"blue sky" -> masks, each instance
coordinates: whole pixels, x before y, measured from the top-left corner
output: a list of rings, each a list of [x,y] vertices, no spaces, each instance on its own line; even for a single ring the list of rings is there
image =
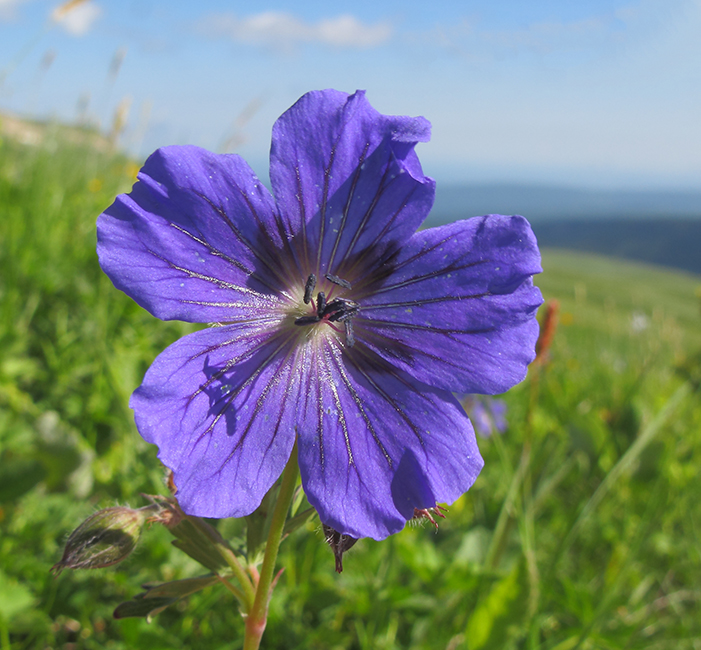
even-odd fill
[[[427,3],[402,0],[335,2],[277,0],[273,2],[142,0],[87,0],[58,19],[50,18],[60,3],[41,0],[0,0],[0,111],[76,120],[80,110],[107,129],[120,101],[131,105],[122,144],[144,155],[160,145],[190,142],[215,150],[235,149],[265,176],[271,128],[275,118],[307,90],[330,87],[350,92],[364,87],[372,104],[383,113],[423,115],[433,123],[433,142],[418,146],[424,168],[439,181],[552,183],[583,187],[701,189],[701,0],[483,0]],[[113,63],[123,59],[116,75]]]

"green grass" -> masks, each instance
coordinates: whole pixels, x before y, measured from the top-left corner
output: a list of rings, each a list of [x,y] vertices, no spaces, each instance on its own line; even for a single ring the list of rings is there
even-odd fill
[[[437,534],[430,526],[412,527],[381,543],[363,539],[344,558],[345,572],[338,577],[316,520],[284,541],[279,562],[286,568],[273,598],[264,648],[401,648],[510,648],[561,650],[580,648],[701,648],[701,473],[701,404],[687,376],[698,378],[701,344],[700,277],[565,251],[544,251],[544,274],[537,280],[546,298],[559,300],[561,320],[547,364],[506,395],[510,427],[502,437],[479,441],[487,466],[471,491],[451,507]],[[68,533],[97,508],[117,504],[145,505],[140,493],[166,494],[155,451],[137,435],[127,403],[152,359],[167,345],[194,327],[157,321],[114,288],[98,267],[95,252],[95,217],[133,181],[134,166],[126,159],[62,142],[59,130],[40,148],[26,148],[6,140],[0,144],[0,648],[240,648],[244,625],[228,592],[211,587],[159,615],[150,625],[141,619],[112,620],[113,607],[137,594],[142,584],[199,575],[201,568],[171,545],[167,530],[153,525],[135,555],[115,568],[49,575]],[[236,522],[218,524],[224,534],[236,529]]]

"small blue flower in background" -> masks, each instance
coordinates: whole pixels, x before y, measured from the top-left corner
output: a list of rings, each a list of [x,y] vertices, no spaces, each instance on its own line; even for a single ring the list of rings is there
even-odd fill
[[[506,414],[507,408],[506,403],[502,400],[476,395],[469,395],[460,400],[472,422],[477,433],[484,438],[488,438],[495,432],[500,434],[504,432],[508,425],[506,418]]]
[[[131,193],[119,196],[98,220],[98,253],[102,267],[116,285],[159,319],[221,324],[182,338],[157,357],[131,401],[140,435],[159,447],[159,459],[174,472],[180,505],[189,515],[239,518],[252,512],[282,472],[297,438],[302,487],[323,523],[342,534],[380,539],[400,530],[417,510],[452,502],[471,487],[482,466],[472,426],[452,393],[500,393],[522,380],[533,358],[538,329],[534,314],[543,300],[531,277],[542,270],[535,238],[525,218],[490,215],[417,232],[433,203],[435,182],[424,175],[413,147],[430,138],[430,124],[423,118],[384,116],[372,108],[361,91],[352,95],[330,90],[306,94],[278,120],[273,129],[270,170],[274,198],[238,155],[216,155],[195,147],[166,147],[148,158]]]

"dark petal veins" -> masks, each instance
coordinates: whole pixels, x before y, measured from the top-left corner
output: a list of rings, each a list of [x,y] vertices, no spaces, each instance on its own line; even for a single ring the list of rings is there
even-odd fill
[[[527,221],[521,217],[490,215],[416,233],[404,246],[393,261],[391,272],[362,301],[362,307],[354,322],[356,339],[392,364],[401,368],[420,381],[445,390],[468,393],[502,393],[524,378],[527,366],[533,359],[538,330],[535,314],[542,301],[541,293],[532,283],[532,275],[541,272],[540,258],[535,239]]]
[[[300,374],[295,368],[289,345],[280,335],[272,336],[268,328],[250,325],[238,325],[200,331],[185,337],[167,348],[155,361],[131,399],[139,432],[148,441],[159,446],[159,459],[173,470],[179,503],[188,514],[211,517],[240,517],[251,513],[281,473],[289,457],[294,442]]]
[[[280,260],[285,258],[273,252],[283,246],[275,221],[275,207],[271,196],[242,159],[233,155],[218,155],[189,146],[160,148],[147,160],[131,193],[119,196],[98,220],[98,253],[102,268],[117,286],[158,318],[202,322],[234,321],[260,318],[279,304],[280,276],[288,271],[281,270]]]
[[[473,429],[462,409],[450,394],[419,384],[400,371],[395,371],[355,355],[342,357],[337,347],[318,346],[309,362],[319,370],[308,377],[298,430],[300,469],[306,496],[319,513],[322,522],[343,534],[380,539],[401,530],[416,508],[431,508],[439,501],[452,503],[472,485],[483,464],[476,445]]]
[[[286,231],[297,234],[299,254],[319,276],[330,273],[353,283],[353,277],[363,274],[359,267],[396,248],[413,233],[427,215],[433,203],[435,183],[424,175],[413,148],[417,142],[430,139],[430,124],[423,118],[384,116],[372,108],[361,91],[351,96],[331,90],[308,93],[278,119],[273,130],[270,177]]]

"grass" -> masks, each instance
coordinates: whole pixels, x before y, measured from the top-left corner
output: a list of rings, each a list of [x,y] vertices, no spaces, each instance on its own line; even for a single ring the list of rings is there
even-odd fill
[[[560,301],[560,320],[547,365],[532,369],[528,379],[507,394],[509,428],[502,436],[479,440],[487,466],[471,491],[451,507],[437,534],[431,526],[411,527],[381,543],[363,539],[344,558],[345,572],[338,577],[316,521],[291,536],[281,547],[280,564],[286,568],[273,598],[264,648],[452,649],[701,648],[701,550],[701,406],[697,397],[701,343],[699,277],[567,251],[544,251],[544,274],[537,280],[546,298]],[[67,534],[95,509],[116,504],[145,505],[140,493],[166,494],[155,451],[136,434],[127,400],[155,355],[194,326],[157,321],[115,289],[99,269],[94,251],[96,215],[133,182],[135,166],[127,159],[64,141],[59,129],[39,147],[24,147],[6,139],[0,145],[0,648],[241,648],[243,623],[228,592],[213,586],[166,610],[150,624],[141,619],[112,620],[113,608],[139,593],[140,585],[198,575],[203,570],[171,545],[166,529],[152,526],[136,554],[115,568],[50,575]],[[217,524],[224,535],[237,531],[237,521]]]

